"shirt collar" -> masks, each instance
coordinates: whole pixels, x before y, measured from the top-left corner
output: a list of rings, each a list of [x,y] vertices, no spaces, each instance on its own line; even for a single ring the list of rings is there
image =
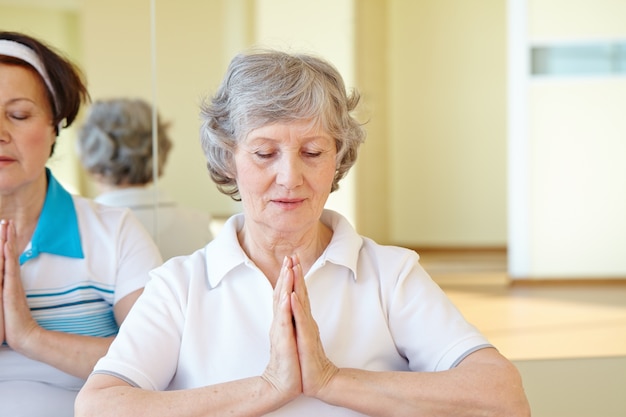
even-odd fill
[[[232,270],[242,265],[251,266],[251,262],[239,244],[237,233],[243,226],[244,220],[244,214],[237,214],[230,217],[224,224],[219,234],[208,244],[206,258],[209,283],[213,287],[217,286],[222,279]],[[363,241],[362,237],[358,235],[347,219],[338,213],[331,210],[325,209],[321,217],[321,221],[333,230],[333,236],[328,246],[313,268],[322,267],[327,261],[350,269],[356,281],[358,258]]]
[[[355,281],[357,278],[357,267],[361,248],[363,244],[363,238],[356,232],[354,228],[346,218],[340,214],[331,210],[325,209],[322,214],[321,221],[333,230],[333,235],[331,241],[322,255],[320,259],[322,265],[326,262],[330,262],[351,269]]]
[[[151,184],[143,186],[135,186],[104,192],[94,198],[95,202],[110,206],[121,206],[133,209],[137,208],[142,209],[152,209],[157,205],[163,205],[167,206],[176,204],[174,199],[164,190]]]
[[[207,254],[206,258],[208,277],[211,287],[216,287],[226,274],[240,265],[252,263],[251,262],[241,247],[238,240],[237,234],[243,225],[244,221],[244,214],[237,214],[230,217],[224,224],[220,232],[207,246]]]
[[[46,196],[42,210],[29,247],[20,257],[20,265],[33,258],[37,257],[40,253],[44,253],[80,259],[84,258],[81,242],[76,211],[72,197],[53,176],[48,168],[46,168],[47,186]]]

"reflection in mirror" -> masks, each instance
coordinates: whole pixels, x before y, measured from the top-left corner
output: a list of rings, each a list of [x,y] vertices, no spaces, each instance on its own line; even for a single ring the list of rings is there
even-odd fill
[[[168,124],[153,110],[157,107],[145,100],[121,98],[93,101],[78,134],[77,148],[81,163],[99,188],[95,201],[110,206],[129,207],[150,233],[157,244],[165,261],[174,256],[187,255],[204,246],[211,240],[210,217],[207,212],[186,207],[179,204],[158,186],[158,178],[166,168],[172,145]]]

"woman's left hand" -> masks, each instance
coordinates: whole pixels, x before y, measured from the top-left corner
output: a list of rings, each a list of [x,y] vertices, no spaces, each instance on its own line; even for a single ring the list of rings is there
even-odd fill
[[[315,398],[339,370],[328,358],[325,353],[320,337],[318,325],[312,315],[308,293],[305,282],[302,267],[296,254],[292,259],[292,266],[294,281],[294,290],[291,295],[291,303],[296,331],[296,341],[301,370],[303,394]]]

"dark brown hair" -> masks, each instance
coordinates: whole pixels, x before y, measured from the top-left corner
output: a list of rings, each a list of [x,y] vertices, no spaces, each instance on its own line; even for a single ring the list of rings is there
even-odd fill
[[[53,123],[58,135],[59,123],[65,120],[63,127],[71,126],[76,117],[82,104],[90,101],[83,74],[79,68],[55,49],[43,42],[30,36],[21,33],[1,31],[0,39],[12,41],[23,44],[35,52],[47,72],[54,94],[46,88],[53,116]],[[0,54],[0,62],[4,62],[26,66],[32,68],[29,64],[23,61],[5,57]]]

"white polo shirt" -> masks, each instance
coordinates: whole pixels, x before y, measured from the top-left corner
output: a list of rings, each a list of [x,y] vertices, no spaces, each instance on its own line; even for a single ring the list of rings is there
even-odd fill
[[[157,244],[164,260],[175,256],[188,255],[200,248],[204,247],[212,238],[210,227],[211,217],[209,213],[180,205],[163,190],[151,185],[143,187],[132,187],[106,192],[96,197],[94,201],[107,205],[118,207],[129,207],[149,232]]]
[[[70,195],[48,171],[48,188],[42,212],[30,243],[20,258],[22,282],[33,317],[45,329],[94,336],[114,336],[118,330],[113,313],[113,305],[124,296],[143,287],[149,278],[148,271],[162,263],[158,250],[147,232],[129,210],[102,206],[90,200]],[[72,416],[74,399],[84,380],[74,377],[46,364],[24,357],[3,344],[0,347],[0,415],[38,417],[50,415],[57,417]]]
[[[108,354],[97,363],[95,372],[115,375],[136,386],[151,390],[173,390],[204,386],[262,374],[269,360],[269,332],[272,319],[272,288],[268,280],[245,254],[238,243],[237,232],[243,225],[243,215],[235,215],[228,220],[219,235],[203,249],[187,257],[173,259],[151,272],[152,278],[122,327]],[[358,235],[346,219],[334,212],[325,209],[321,220],[334,231],[330,244],[305,277],[313,314],[318,324],[326,354],[339,367],[350,367],[370,370],[435,371],[450,369],[470,353],[490,344],[475,328],[466,322],[460,313],[421,267],[416,253],[408,249],[380,245]],[[317,400],[301,396],[270,416],[359,416],[355,412],[334,407]]]

